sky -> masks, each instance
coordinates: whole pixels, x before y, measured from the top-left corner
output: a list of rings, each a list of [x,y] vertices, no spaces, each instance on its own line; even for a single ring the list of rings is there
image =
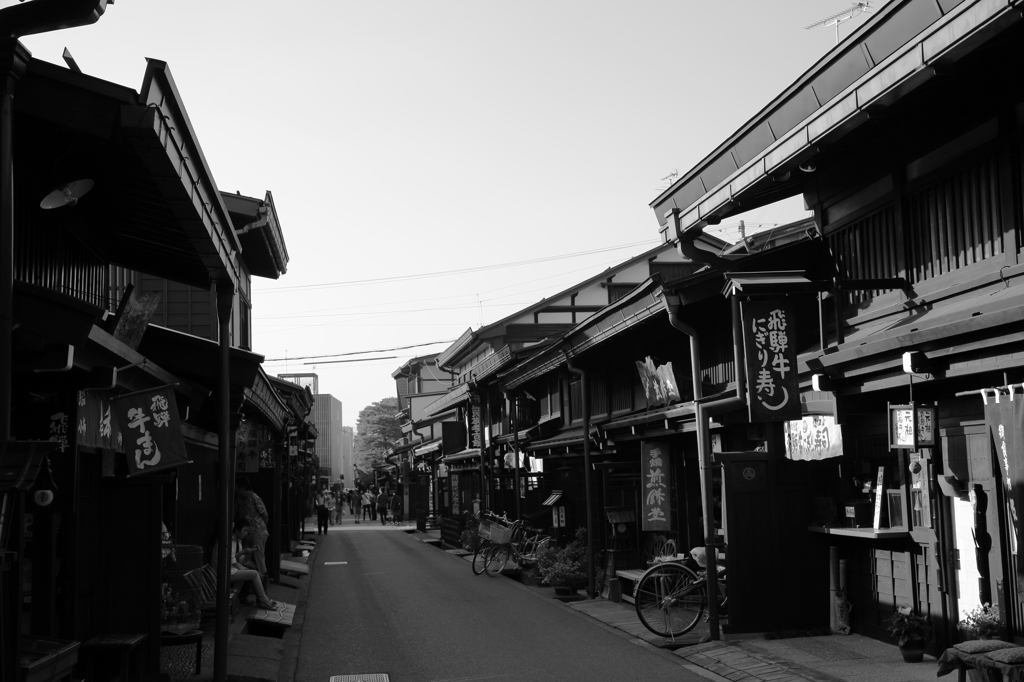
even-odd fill
[[[851,0],[519,0],[301,0],[290,3],[253,0],[117,0],[95,25],[21,38],[34,57],[60,65],[66,47],[86,74],[140,90],[148,57],[167,62],[219,189],[259,198],[272,191],[290,259],[287,273],[277,280],[253,278],[253,350],[265,356],[268,374],[316,372],[321,390],[342,401],[344,424],[354,426],[361,408],[396,393],[391,373],[409,358],[442,351],[467,329],[490,324],[658,244],[658,223],[650,206],[674,173],[684,174],[836,45],[834,27],[805,27],[852,6]],[[766,229],[807,216],[799,198],[740,216],[754,229]],[[715,231],[727,241],[736,241],[738,216]],[[840,26],[840,39],[866,20],[863,14]]]

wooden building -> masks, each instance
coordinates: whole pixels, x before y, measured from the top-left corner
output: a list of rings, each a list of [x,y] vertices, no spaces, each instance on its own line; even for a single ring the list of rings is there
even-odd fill
[[[19,43],[10,40],[6,99],[16,91],[2,173],[14,182],[3,187],[0,239],[13,246],[13,267],[1,267],[0,300],[0,411],[3,451],[0,594],[3,678],[17,678],[21,636],[40,636],[80,642],[113,633],[143,637],[136,651],[146,672],[158,670],[162,620],[161,585],[167,557],[169,528],[208,555],[219,503],[230,503],[234,428],[230,414],[261,422],[273,456],[264,499],[274,501],[280,461],[287,456],[283,434],[292,418],[288,404],[259,367],[263,357],[250,353],[245,305],[250,274],[273,276],[283,273],[287,259],[269,194],[271,229],[247,230],[253,201],[220,194],[166,63],[150,59],[139,92],[33,58]],[[161,397],[176,406],[186,460],[152,474],[137,467],[109,406],[140,391],[161,391]],[[167,291],[160,320],[186,330],[149,326],[152,299],[125,295],[130,283],[138,294],[157,288]],[[177,292],[190,292],[183,306]]]
[[[1020,2],[896,0],[885,5],[652,203],[664,235],[689,254],[691,239],[728,217],[792,195],[803,195],[832,265],[832,275],[818,282],[822,295],[817,319],[819,343],[804,333],[797,360],[803,420],[816,417],[842,439],[841,480],[809,500],[815,508],[801,525],[794,521],[779,531],[793,542],[790,560],[831,545],[847,566],[846,589],[854,631],[884,637],[883,621],[901,604],[932,617],[935,650],[957,640],[956,623],[967,609],[989,600],[1004,613],[1007,638],[1024,642],[1024,622],[1018,562],[1021,440],[1003,453],[992,434],[1000,432],[991,405],[1021,394],[1024,270],[1021,263],[1024,106],[1024,30]],[[784,445],[795,421],[752,422],[746,413],[758,390],[747,376],[747,390],[736,386],[724,416],[764,435],[764,455],[736,454],[736,464],[762,461],[767,468],[793,463],[796,447]],[[752,598],[776,587],[755,582],[740,588],[734,562],[743,560],[735,537],[730,542],[730,593],[737,586]],[[769,476],[763,491],[766,500],[787,481]],[[815,607],[825,623],[832,608],[825,594]],[[806,262],[794,259],[776,269],[805,272]],[[780,285],[778,300],[791,291]]]

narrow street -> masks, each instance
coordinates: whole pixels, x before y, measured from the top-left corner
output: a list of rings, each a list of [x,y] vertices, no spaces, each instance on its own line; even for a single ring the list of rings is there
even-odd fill
[[[640,679],[647,681],[700,679],[662,652],[637,644],[566,607],[555,599],[546,599],[511,579],[472,575],[468,562],[420,541],[400,530],[371,522],[355,525],[345,525],[315,539],[321,540],[312,564],[310,589],[296,678],[308,682],[326,681],[335,675],[387,673],[391,682],[467,682],[471,680],[545,680],[601,682]]]

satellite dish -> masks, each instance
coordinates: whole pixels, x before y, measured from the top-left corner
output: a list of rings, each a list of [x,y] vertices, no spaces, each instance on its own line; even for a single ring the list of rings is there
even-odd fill
[[[40,203],[41,208],[47,210],[67,206],[73,206],[77,204],[79,199],[88,193],[94,187],[94,182],[89,179],[80,179],[63,185],[46,195]]]

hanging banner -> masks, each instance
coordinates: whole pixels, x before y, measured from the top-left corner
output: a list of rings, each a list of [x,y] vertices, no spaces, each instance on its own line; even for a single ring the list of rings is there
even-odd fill
[[[172,388],[166,387],[133,394],[113,400],[112,407],[120,428],[129,469],[129,476],[169,469],[188,462],[181,430],[181,425]]]
[[[1022,542],[1020,513],[1024,510],[1024,462],[1019,450],[1024,446],[1024,399],[1011,400],[1003,396],[999,402],[988,401],[984,408],[986,424],[988,425],[1000,480],[1006,488],[1008,510],[1013,526],[1012,548],[1018,557],[1017,562],[1016,590],[1018,594],[1024,594],[1024,559],[1017,551]]]
[[[242,422],[237,426],[235,440],[236,472],[252,473],[258,471],[259,459],[257,425],[255,421],[250,419]]]
[[[643,441],[641,445],[643,509],[643,531],[671,531],[671,527],[670,470],[669,450],[666,442],[661,441]]]
[[[841,425],[836,424],[834,416],[828,415],[805,416],[800,420],[786,422],[784,426],[785,447],[786,457],[791,460],[811,461],[837,457],[843,454]]]
[[[670,404],[681,400],[680,394],[673,370],[671,361],[657,367],[649,355],[644,362],[637,361],[635,362],[649,407],[653,407]]]
[[[78,406],[77,417],[77,441],[80,446],[119,450],[121,449],[121,436],[117,422],[113,418],[113,399],[109,393],[103,392],[77,391]]]
[[[795,316],[788,300],[763,301],[759,300],[745,300],[742,305],[742,321],[747,377],[747,397],[750,422],[788,421],[801,419],[801,410],[797,369],[797,350],[793,342],[795,338]]]

